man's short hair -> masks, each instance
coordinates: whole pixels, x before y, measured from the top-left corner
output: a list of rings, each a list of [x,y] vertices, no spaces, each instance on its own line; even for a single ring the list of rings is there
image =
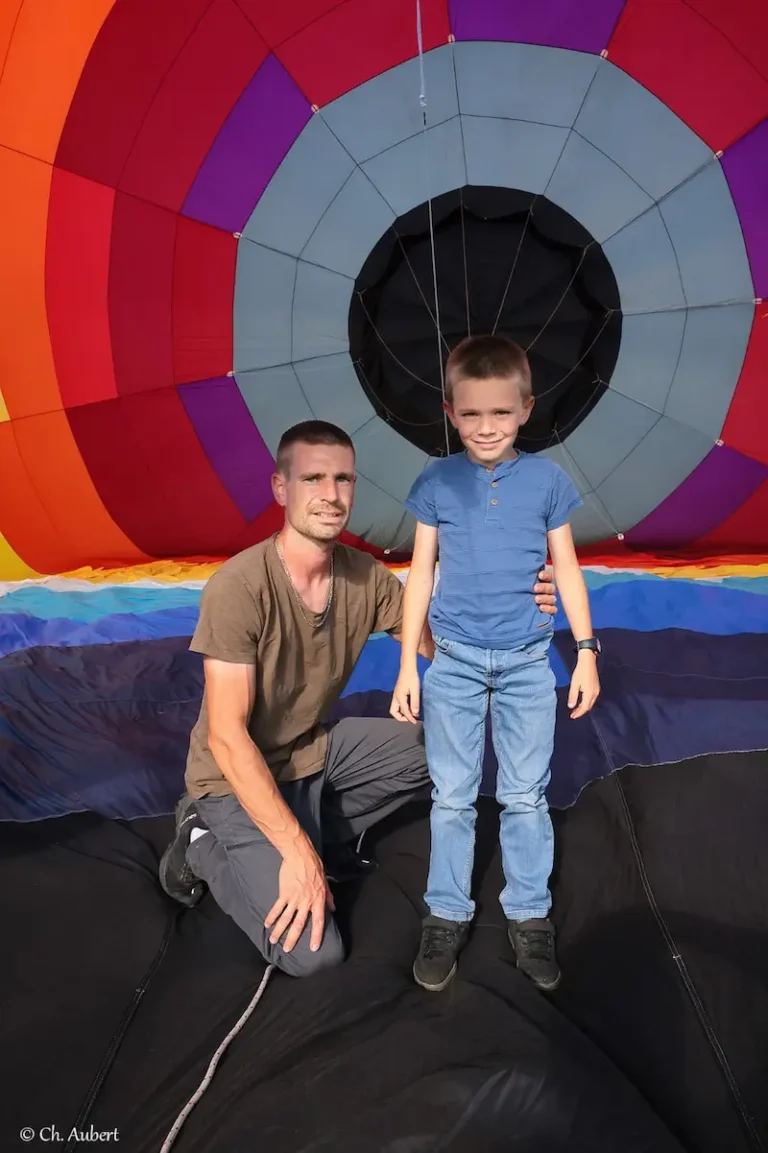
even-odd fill
[[[498,335],[479,335],[465,338],[453,349],[446,362],[445,383],[446,400],[452,404],[454,386],[464,379],[485,379],[503,377],[517,378],[523,402],[532,397],[532,381],[529,360],[521,346],[507,337]]]
[[[280,440],[276,456],[276,469],[284,475],[288,477],[292,447],[296,444],[342,446],[350,448],[354,453],[354,445],[349,435],[342,429],[334,424],[320,420],[307,420],[293,426],[284,432]]]

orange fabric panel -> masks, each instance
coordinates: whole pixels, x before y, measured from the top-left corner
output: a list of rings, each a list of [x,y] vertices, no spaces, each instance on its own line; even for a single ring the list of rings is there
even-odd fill
[[[46,571],[59,571],[89,564],[136,563],[150,558],[131,542],[108,515],[98,495],[74,440],[66,414],[62,412],[52,412],[0,426],[0,432],[13,431],[19,459],[16,465],[16,482],[0,512],[0,525],[14,548],[28,563]],[[37,502],[46,515],[44,522],[37,511],[35,528],[21,539],[19,522],[24,516],[24,510],[32,506],[31,492],[37,494]]]
[[[0,581],[16,581],[39,577],[39,573],[26,564],[22,558],[18,556],[0,532]]]
[[[43,573],[54,573],[67,566],[70,548],[57,531],[41,502],[23,460],[14,434],[18,424],[5,423],[0,426],[0,529],[14,553]]]
[[[13,34],[24,0],[0,0],[0,86],[2,82],[2,75],[8,55]]]
[[[47,216],[52,168],[43,162],[0,147],[0,320],[0,347],[2,351],[4,400],[11,418],[58,409],[61,405],[46,317],[45,282],[45,224]]]
[[[98,32],[115,0],[26,0],[16,22],[0,87],[0,143],[40,159],[53,162],[64,123],[87,56]]]

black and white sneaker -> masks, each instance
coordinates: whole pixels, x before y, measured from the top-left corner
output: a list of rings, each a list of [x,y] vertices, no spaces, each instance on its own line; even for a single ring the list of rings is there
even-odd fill
[[[194,873],[187,862],[186,855],[192,833],[196,828],[207,832],[207,827],[199,816],[192,798],[184,794],[177,804],[175,815],[176,822],[174,838],[162,856],[159,868],[159,877],[161,886],[170,897],[188,907],[192,907],[198,903],[206,891],[206,885]]]
[[[466,941],[470,926],[469,922],[457,922],[444,919],[430,914],[423,922],[420,950],[413,967],[414,979],[421,987],[429,991],[440,991],[446,987],[453,978],[457,970],[458,964],[457,958]]]
[[[543,992],[552,992],[560,985],[561,974],[556,957],[554,925],[548,919],[531,919],[524,921],[508,921],[508,936],[516,955],[518,968]]]

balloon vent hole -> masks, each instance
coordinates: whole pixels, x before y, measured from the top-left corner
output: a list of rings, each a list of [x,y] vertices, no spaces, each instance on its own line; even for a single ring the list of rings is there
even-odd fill
[[[591,234],[564,210],[540,195],[497,187],[466,186],[433,199],[432,205],[440,326],[438,342],[428,202],[395,220],[371,252],[357,277],[349,314],[349,350],[361,386],[378,415],[414,446],[434,457],[446,454],[446,423],[442,403],[442,374],[449,351],[467,336],[495,331],[514,339],[529,352],[536,403],[516,442],[522,450],[533,453],[559,445],[581,424],[605,393],[616,364],[623,321],[618,287],[610,263]],[[448,426],[449,452],[463,448],[454,429]]]

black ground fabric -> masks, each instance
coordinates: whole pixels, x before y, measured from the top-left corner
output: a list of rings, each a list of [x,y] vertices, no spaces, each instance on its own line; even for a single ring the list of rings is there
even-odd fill
[[[365,840],[380,862],[379,872],[338,893],[339,919],[350,953],[345,965],[299,982],[274,971],[253,1013],[222,1056],[210,1083],[172,1143],[175,1153],[582,1153],[750,1153],[768,1147],[768,837],[768,755],[716,756],[664,766],[625,769],[586,787],[574,807],[555,813],[558,852],[554,885],[563,984],[547,999],[515,970],[498,901],[501,886],[495,801],[480,802],[476,880],[480,911],[456,981],[443,994],[426,994],[411,981],[429,846],[427,807],[411,806]],[[172,827],[168,817],[120,821],[80,815],[3,829],[0,856],[0,986],[3,996],[0,1150],[72,1150],[113,1145],[123,1153],[158,1153],[178,1114],[197,1089],[217,1048],[253,998],[265,971],[248,942],[207,896],[196,910],[179,912],[158,887],[157,864]]]

